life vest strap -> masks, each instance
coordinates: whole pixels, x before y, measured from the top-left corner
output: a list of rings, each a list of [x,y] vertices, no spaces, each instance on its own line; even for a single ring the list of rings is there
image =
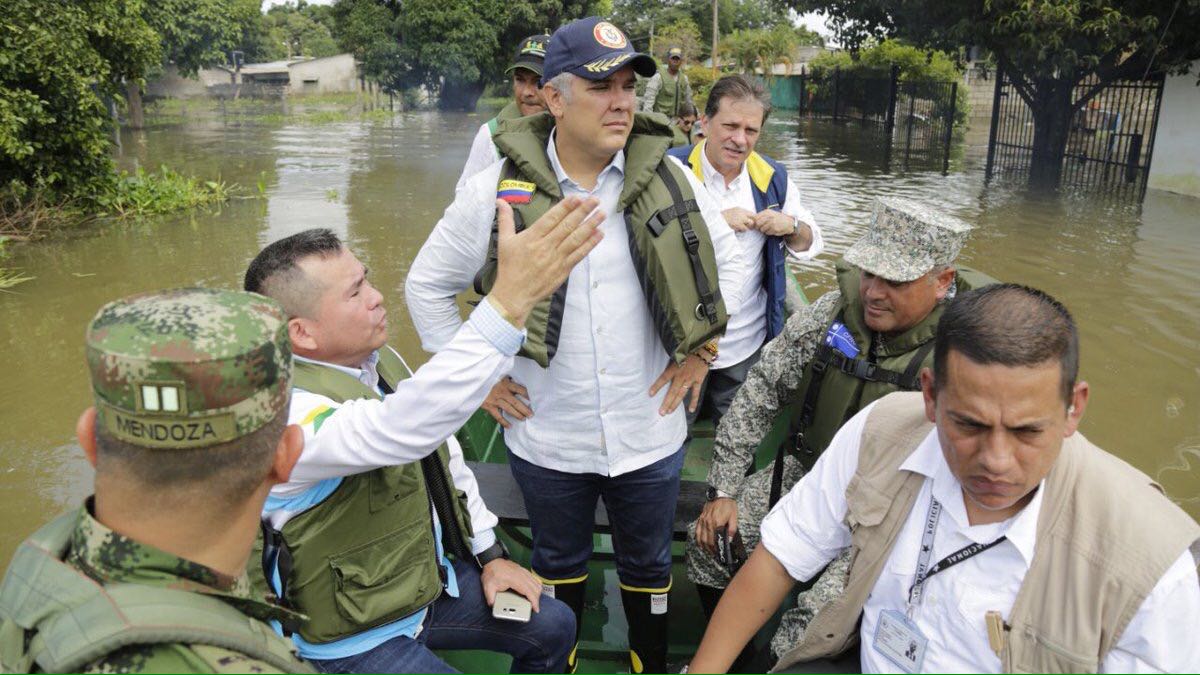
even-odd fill
[[[681,190],[665,160],[658,164],[656,170],[671,196],[674,208],[679,210],[677,215],[700,301],[696,308],[697,318],[706,319],[712,324],[716,324],[719,319],[716,304],[716,297],[712,290],[700,257],[699,238],[692,227],[688,214],[687,201],[695,205],[695,200],[684,200]]]

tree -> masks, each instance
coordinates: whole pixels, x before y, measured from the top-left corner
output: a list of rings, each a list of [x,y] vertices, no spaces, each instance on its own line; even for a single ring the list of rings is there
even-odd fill
[[[956,0],[788,0],[797,11],[824,11],[841,43],[854,48],[868,38],[899,37],[924,47],[955,50],[966,45],[979,45],[991,51],[1032,113],[1034,126],[1030,184],[1036,187],[1056,187],[1059,183],[1073,115],[1116,79],[1141,79],[1151,72],[1187,72],[1190,63],[1200,57],[1200,42],[1194,38],[1200,29],[1200,0]]]
[[[786,25],[779,25],[770,29],[755,29],[737,30],[722,40],[721,47],[724,58],[733,60],[743,72],[755,73],[757,69],[761,69],[765,78],[773,77],[772,69],[775,64],[782,63],[786,65],[789,73],[793,64],[792,56],[802,40],[796,29]]]
[[[381,85],[388,91],[399,91],[404,81],[409,75],[409,69],[399,44],[399,6],[370,0],[340,0],[330,8],[337,43],[343,50],[354,54],[356,59],[363,63],[363,75]]]
[[[699,29],[691,18],[683,17],[663,27],[660,31],[656,31],[656,35],[653,52],[660,62],[666,62],[667,52],[671,47],[680,47],[683,51],[683,58],[684,62],[690,62],[698,58],[702,50],[702,46]]]
[[[111,184],[115,170],[110,156],[111,123],[104,101],[120,96],[120,80],[142,76],[149,66],[159,61],[161,52],[158,38],[145,20],[142,0],[78,0],[69,3],[34,0],[4,0],[4,16],[0,20],[0,175],[5,183],[0,185],[9,195],[19,197],[31,190],[43,191],[53,198],[87,200]]]

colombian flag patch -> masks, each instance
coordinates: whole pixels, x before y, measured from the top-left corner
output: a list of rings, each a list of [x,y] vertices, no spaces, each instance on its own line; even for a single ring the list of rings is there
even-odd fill
[[[530,202],[533,193],[536,188],[534,183],[510,180],[503,180],[499,183],[497,197],[511,204],[526,204]]]

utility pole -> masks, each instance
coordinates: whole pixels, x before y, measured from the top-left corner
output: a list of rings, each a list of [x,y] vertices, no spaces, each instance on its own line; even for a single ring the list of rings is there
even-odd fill
[[[648,52],[653,56],[654,50],[654,41],[655,21],[652,19],[650,23],[649,42]]]
[[[714,81],[718,78],[718,43],[719,39],[718,16],[718,4],[719,0],[712,0],[712,48],[711,52],[712,70],[712,74]]]

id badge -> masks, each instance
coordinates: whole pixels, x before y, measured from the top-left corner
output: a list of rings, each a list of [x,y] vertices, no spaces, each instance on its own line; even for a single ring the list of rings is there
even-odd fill
[[[906,673],[916,673],[921,672],[928,644],[928,640],[920,631],[914,623],[910,622],[903,613],[893,610],[885,610],[880,613],[874,636],[873,648]]]

